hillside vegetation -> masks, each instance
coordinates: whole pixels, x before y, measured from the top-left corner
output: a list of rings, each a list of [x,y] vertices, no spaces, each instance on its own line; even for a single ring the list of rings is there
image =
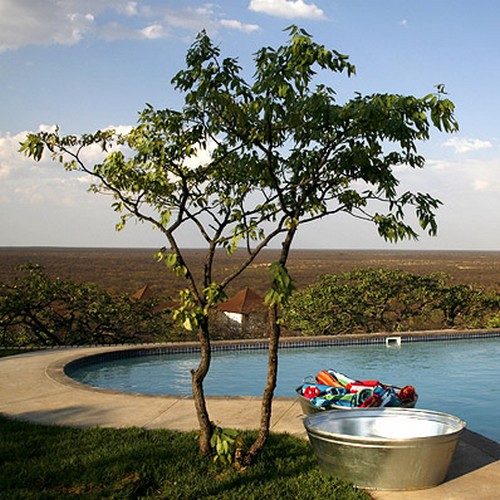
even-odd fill
[[[22,248],[0,247],[0,282],[10,282],[16,274],[16,267],[29,262],[42,266],[50,277],[68,280],[79,283],[90,282],[112,293],[132,294],[147,284],[162,295],[175,295],[179,289],[184,288],[184,283],[165,267],[154,259],[155,249],[41,248]],[[437,251],[369,250],[292,250],[288,265],[289,271],[295,282],[296,288],[300,289],[315,282],[324,274],[338,274],[365,268],[379,268],[405,271],[417,274],[427,274],[442,272],[450,276],[455,284],[478,284],[500,291],[500,252]],[[264,295],[270,284],[267,268],[278,257],[279,250],[266,250],[238,279],[228,292],[232,294],[247,286]],[[229,257],[221,251],[217,257],[224,268],[235,268],[237,263],[246,255],[241,251]],[[185,253],[195,268],[202,269],[203,251],[192,249]]]

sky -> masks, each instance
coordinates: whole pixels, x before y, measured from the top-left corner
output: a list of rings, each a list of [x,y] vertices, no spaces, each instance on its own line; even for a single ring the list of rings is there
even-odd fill
[[[48,160],[37,164],[23,157],[17,150],[27,132],[36,132],[58,125],[63,134],[77,134],[110,127],[128,127],[136,124],[138,113],[149,103],[156,107],[181,109],[183,97],[169,84],[173,76],[185,66],[185,53],[199,32],[205,29],[225,57],[237,57],[248,75],[252,74],[253,55],[263,46],[277,47],[287,41],[286,27],[293,24],[307,30],[317,42],[348,55],[358,71],[352,78],[337,76],[327,83],[336,89],[339,102],[352,98],[357,93],[388,92],[422,97],[434,91],[437,84],[444,84],[449,98],[455,103],[460,132],[450,135],[434,131],[431,138],[418,148],[427,160],[423,170],[400,169],[401,189],[427,192],[444,202],[437,215],[438,237],[421,236],[418,241],[387,244],[379,237],[373,224],[337,215],[299,229],[294,248],[355,249],[469,250],[500,250],[500,59],[499,0],[454,1],[450,0],[226,0],[212,2],[156,0],[0,0],[0,246],[135,247],[161,248],[165,243],[160,234],[144,224],[131,224],[119,233],[115,231],[117,216],[110,207],[110,198],[87,192],[88,180],[80,174],[70,174]],[[200,242],[185,232],[181,244],[195,248]]]

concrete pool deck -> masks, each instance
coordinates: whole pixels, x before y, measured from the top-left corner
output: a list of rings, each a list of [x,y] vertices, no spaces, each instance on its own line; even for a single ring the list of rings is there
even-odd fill
[[[107,390],[96,389],[77,383],[65,375],[63,369],[68,362],[83,356],[124,349],[120,347],[101,348],[90,347],[29,352],[0,359],[0,413],[8,417],[44,424],[83,427],[141,427],[147,429],[165,428],[182,431],[196,430],[198,425],[192,399],[188,397],[140,395]],[[446,481],[437,487],[425,490],[388,492],[382,491],[370,492],[374,499],[461,499],[485,499],[498,498],[500,487],[500,444],[467,429],[462,436]],[[220,426],[245,430],[258,428],[260,416],[260,397],[208,397],[207,404],[212,420]],[[274,432],[284,432],[303,438],[307,437],[302,422],[302,411],[296,398],[276,398],[273,404],[273,415],[270,429]]]

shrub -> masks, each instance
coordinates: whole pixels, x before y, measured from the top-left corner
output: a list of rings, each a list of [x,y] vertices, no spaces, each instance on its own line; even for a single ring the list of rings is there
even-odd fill
[[[449,277],[441,272],[428,275],[419,275],[397,270],[375,269],[365,269],[336,275],[323,275],[319,281],[304,289],[293,294],[283,313],[283,321],[288,329],[299,331],[306,335],[331,335],[349,333],[367,333],[379,331],[403,331],[433,328],[472,327],[487,326],[487,318],[498,309],[500,295],[494,291],[488,291],[468,285],[449,285]]]
[[[157,300],[138,301],[125,296],[113,297],[109,294],[99,290],[92,284],[78,284],[48,277],[42,267],[32,264],[27,264],[17,268],[25,274],[10,284],[0,283],[0,344],[7,346],[29,346],[100,344],[118,343],[162,339],[166,338],[171,322],[168,311],[159,309]]]

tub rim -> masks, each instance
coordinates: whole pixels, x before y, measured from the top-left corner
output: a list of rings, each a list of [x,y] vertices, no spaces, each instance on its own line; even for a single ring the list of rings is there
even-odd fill
[[[304,425],[309,436],[312,436],[323,440],[354,445],[366,443],[373,445],[379,444],[385,446],[389,444],[398,445],[414,445],[440,441],[454,440],[462,433],[467,426],[466,421],[454,415],[447,413],[433,410],[410,408],[377,408],[353,408],[350,412],[334,411],[322,412],[308,415],[303,418]],[[399,418],[412,414],[416,417],[422,419],[426,417],[432,417],[433,420],[440,421],[444,423],[452,422],[454,428],[450,428],[446,433],[424,436],[400,437],[368,436],[360,436],[323,430],[312,427],[314,421],[360,418],[371,413],[380,418],[387,418],[394,417]]]

